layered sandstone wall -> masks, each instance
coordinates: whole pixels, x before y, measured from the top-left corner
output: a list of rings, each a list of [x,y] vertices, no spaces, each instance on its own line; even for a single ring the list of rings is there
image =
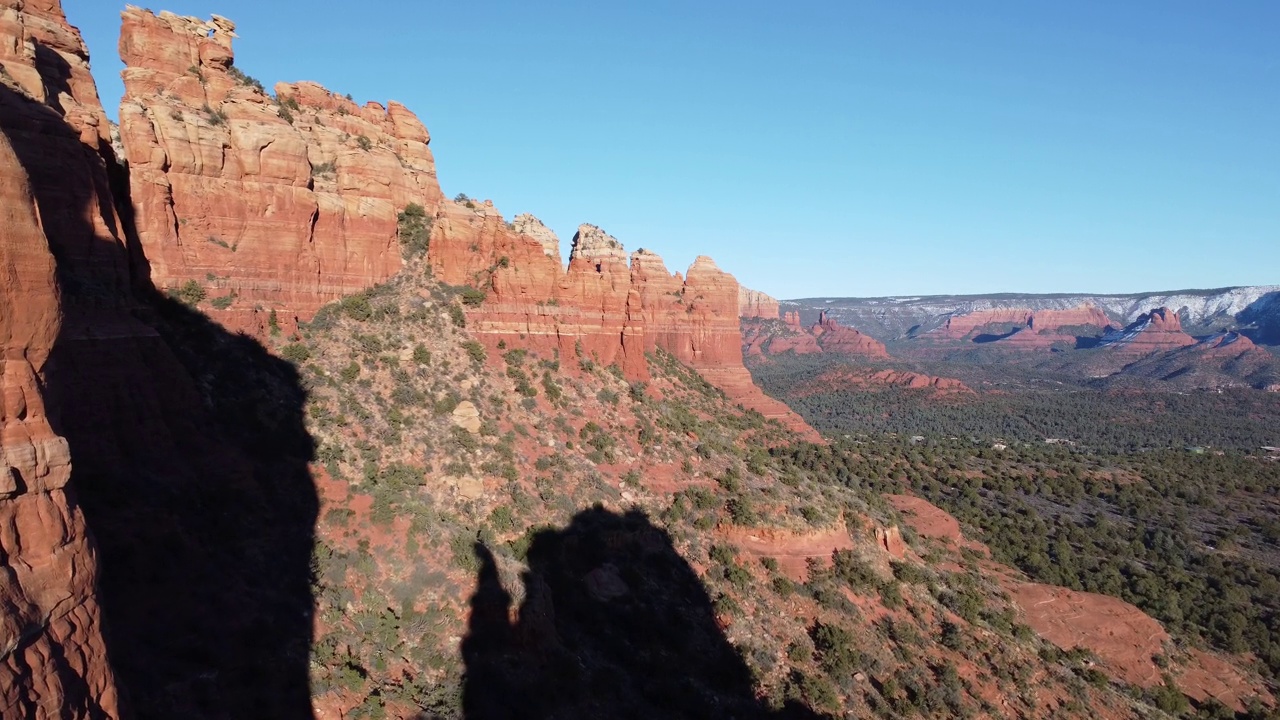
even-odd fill
[[[776,320],[780,318],[778,301],[765,293],[740,286],[739,295],[739,316],[743,319],[753,319]]]
[[[628,256],[622,243],[594,225],[581,225],[573,240],[567,267],[559,265],[554,236],[534,217],[521,214],[514,223],[506,224],[490,202],[444,202],[432,233],[429,262],[435,276],[448,285],[469,285],[486,291],[486,300],[468,310],[469,327],[491,346],[525,347],[558,354],[563,359],[585,359],[606,365],[617,364],[628,378],[639,380],[649,377],[644,354],[661,348],[693,367],[735,401],[782,422],[816,440],[817,434],[785,405],[764,395],[752,381],[742,361],[742,338],[739,326],[739,287],[733,276],[719,269],[709,257],[697,257],[685,276],[669,271],[659,255],[641,248]]]
[[[422,204],[431,217],[441,200],[427,128],[399,103],[359,105],[311,83],[277,84],[275,99],[234,67],[234,24],[218,15],[206,21],[131,7],[124,12],[119,52],[126,65],[120,117],[122,140],[129,163],[138,234],[156,286],[173,289],[193,281],[220,303],[201,308],[233,328],[260,329],[271,310],[285,321],[309,317],[321,305],[384,280],[401,269],[396,215],[411,203]]]
[[[78,32],[67,24],[57,0],[30,2],[0,2],[0,209],[0,332],[4,366],[0,380],[0,717],[119,717],[114,675],[107,660],[97,593],[98,562],[83,513],[70,492],[71,456],[68,441],[55,430],[57,407],[49,407],[47,366],[55,345],[65,333],[64,293],[74,293],[73,301],[102,301],[129,282],[128,262],[106,262],[101,246],[124,247],[108,188],[109,129],[89,73],[88,55]],[[101,259],[94,274],[81,272],[82,264]]]

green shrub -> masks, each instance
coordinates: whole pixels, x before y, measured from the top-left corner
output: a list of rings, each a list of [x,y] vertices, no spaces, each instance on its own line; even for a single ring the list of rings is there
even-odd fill
[[[487,293],[483,290],[468,286],[463,289],[461,293],[461,298],[463,303],[468,306],[477,306],[483,303],[487,297]]]
[[[428,217],[422,205],[415,203],[410,203],[398,216],[398,234],[404,257],[408,259],[425,255],[429,248],[429,237],[433,223],[433,219]]]
[[[193,307],[206,298],[207,294],[205,288],[194,279],[186,281],[177,291],[176,295],[179,300],[185,304]]]
[[[477,341],[469,340],[462,344],[469,357],[473,362],[478,364],[483,363],[486,358],[486,352],[484,346]]]
[[[357,137],[357,144],[361,150],[365,151],[369,151],[372,147],[372,143],[370,139],[363,134]]]
[[[449,311],[451,322],[457,327],[462,328],[466,326],[466,318],[463,309],[457,305],[451,304],[449,307]]]
[[[281,356],[285,359],[296,365],[300,365],[311,357],[311,351],[305,344],[299,343],[290,343],[281,349]]]
[[[228,118],[225,112],[220,109],[215,109],[205,103],[203,110],[210,125],[217,126],[222,126],[227,122]]]
[[[371,304],[366,294],[359,293],[354,295],[348,296],[341,300],[341,308],[348,316],[355,320],[363,322],[372,319],[374,312]]]
[[[361,371],[360,365],[357,362],[353,361],[340,371],[339,375],[342,381],[346,383],[350,383],[356,380]]]

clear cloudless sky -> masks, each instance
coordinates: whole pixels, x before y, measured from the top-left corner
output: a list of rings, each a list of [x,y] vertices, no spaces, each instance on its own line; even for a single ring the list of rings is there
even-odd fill
[[[579,222],[598,224],[630,248],[646,247],[662,254],[671,270],[683,270],[698,254],[708,254],[746,285],[783,297],[1000,292],[1119,292],[1280,283],[1280,3],[1270,0],[1211,3],[1195,0],[1016,2],[742,0],[607,2],[597,0],[440,2],[419,0],[338,3],[282,0],[166,0],[152,8],[203,17],[216,12],[237,22],[236,65],[262,82],[313,80],[359,101],[397,99],[419,114],[430,130],[443,191],[492,199],[506,217],[531,211],[561,235],[563,255]],[[107,0],[63,0],[68,17],[86,36],[104,103],[112,115],[122,91],[116,46],[123,3]]]

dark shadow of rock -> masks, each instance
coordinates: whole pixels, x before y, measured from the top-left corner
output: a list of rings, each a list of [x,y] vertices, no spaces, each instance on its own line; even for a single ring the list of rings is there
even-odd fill
[[[637,511],[620,515],[598,508],[580,512],[567,527],[536,534],[528,553],[529,570],[523,576],[525,595],[516,623],[508,621],[512,596],[503,588],[491,553],[479,544],[476,549],[481,565],[472,602],[468,634],[461,645],[466,672],[463,703],[465,717],[474,720],[506,718],[818,718],[812,711],[796,706],[773,712],[757,697],[749,667],[721,631],[710,599],[693,569],[676,551],[668,535]]]
[[[232,334],[200,313],[154,291],[129,221],[126,198],[112,194],[128,184],[108,147],[88,147],[56,110],[0,84],[0,124],[26,170],[56,265],[63,322],[45,369],[43,393],[53,429],[69,441],[73,469],[69,489],[80,506],[96,544],[106,645],[127,718],[311,718],[308,676],[313,607],[310,562],[318,500],[308,469],[314,446],[304,426],[305,391],[295,369],[250,338]],[[66,82],[55,74],[46,83]]]
[[[1236,317],[1238,322],[1242,327],[1241,333],[1257,344],[1280,345],[1280,291],[1266,294],[1250,305]]]

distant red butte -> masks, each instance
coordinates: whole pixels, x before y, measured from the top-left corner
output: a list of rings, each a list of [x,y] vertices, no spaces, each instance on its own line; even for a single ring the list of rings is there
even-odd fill
[[[765,319],[755,313],[755,304],[740,305],[742,322],[744,353],[754,356],[779,355],[790,352],[799,355],[826,353],[859,356],[874,359],[888,359],[890,355],[883,343],[852,328],[842,326],[825,312],[820,313],[818,322],[806,330],[801,326],[798,312],[789,311],[785,314],[783,323],[760,322]]]
[[[1138,318],[1135,322],[1121,330],[1108,333],[1101,339],[1100,346],[1119,352],[1132,355],[1144,355],[1160,351],[1171,350],[1195,344],[1196,340],[1183,331],[1179,316],[1168,308],[1161,307],[1154,309]]]
[[[972,340],[983,333],[1008,332],[1011,327],[1013,332],[997,341],[998,346],[1015,349],[1031,349],[1046,348],[1061,342],[1074,342],[1076,336],[1065,329],[1095,328],[1100,332],[1113,326],[1112,321],[1101,309],[1093,305],[1087,304],[1064,310],[1034,310],[1023,308],[1006,308],[974,311],[952,316],[941,327],[923,334],[920,339],[935,341],[949,341]]]
[[[862,368],[844,365],[825,371],[805,383],[792,394],[798,397],[805,397],[827,393],[837,389],[867,389],[871,390],[897,388],[903,388],[930,391],[940,395],[969,395],[975,392],[961,381],[954,378],[936,377],[911,371],[887,369]]]

